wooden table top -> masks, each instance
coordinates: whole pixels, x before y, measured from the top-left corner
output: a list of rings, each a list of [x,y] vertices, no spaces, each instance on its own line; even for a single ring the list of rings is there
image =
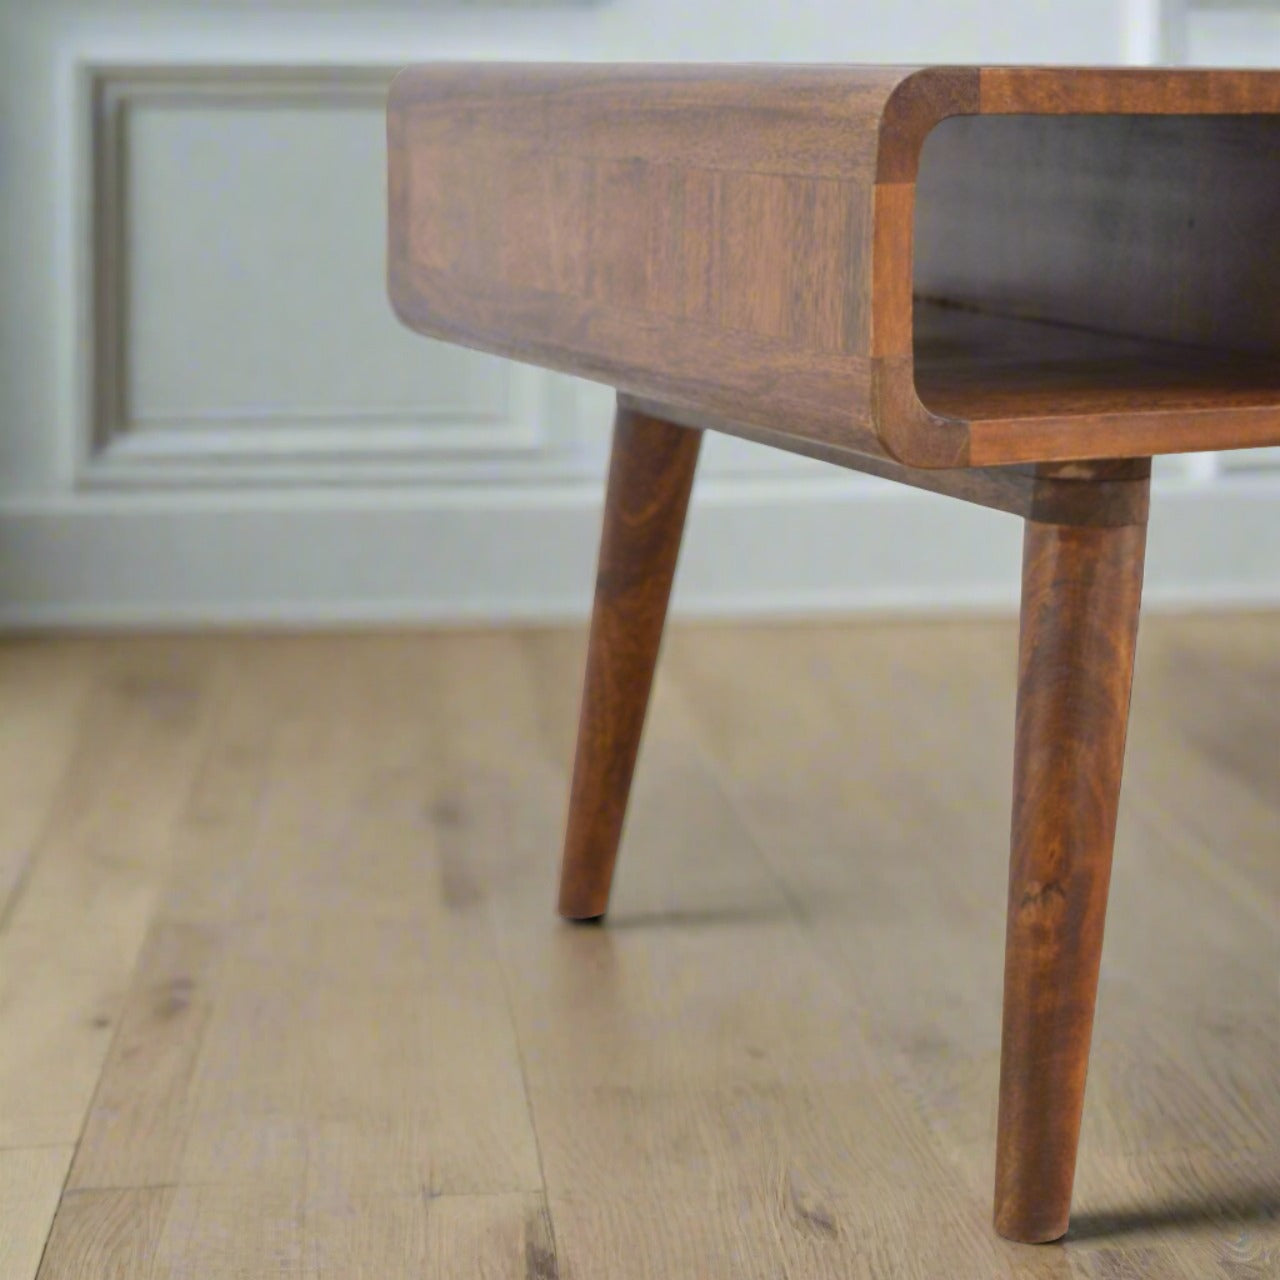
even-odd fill
[[[1280,443],[1280,72],[986,67],[981,68],[450,64],[415,66],[398,77],[389,102],[389,292],[399,316],[421,333],[605,382],[672,419],[842,458],[886,458],[930,468],[1122,457]]]

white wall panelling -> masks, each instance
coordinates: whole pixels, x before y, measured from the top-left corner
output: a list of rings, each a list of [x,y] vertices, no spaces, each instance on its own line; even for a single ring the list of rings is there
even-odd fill
[[[486,459],[491,466],[555,461],[571,442],[571,398],[553,407],[550,374],[411,336],[389,315],[383,291],[383,107],[392,68],[89,67],[85,94],[92,137],[78,152],[89,162],[91,268],[79,275],[94,282],[87,310],[90,339],[81,376],[87,380],[79,481],[83,485],[410,482]]]

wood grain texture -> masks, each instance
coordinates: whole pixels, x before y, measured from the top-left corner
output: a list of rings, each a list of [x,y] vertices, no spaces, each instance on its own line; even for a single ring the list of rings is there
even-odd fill
[[[932,409],[969,421],[968,461],[972,467],[1067,458],[1087,439],[1095,440],[1100,457],[1107,453],[1107,442],[1092,432],[1112,414],[1136,415],[1124,436],[1136,456],[1198,449],[1206,441],[1206,415],[1231,411],[1213,429],[1213,448],[1268,444],[1275,436],[1275,405],[1280,398],[1280,365],[1274,353],[1227,350],[1089,330],[1058,322],[1010,317],[964,306],[916,302],[914,389]]]
[[[1274,171],[1280,160],[1280,74],[963,68],[560,66],[453,65],[414,67],[397,79],[390,101],[390,296],[402,319],[421,332],[604,381],[663,410],[793,448],[796,440],[931,468],[1127,456],[1280,442],[1270,229],[1276,216]],[[974,375],[959,389],[948,383],[949,350],[928,339],[919,309],[939,300],[961,305],[957,322]],[[1037,327],[1030,342],[1008,339],[1007,324],[1028,319],[1085,327],[1094,341],[1094,359],[1065,360],[1056,332]]]
[[[442,874],[423,812],[421,777],[430,770],[427,703],[393,681],[371,661],[341,679],[343,646],[302,640],[259,646],[239,662],[236,695],[211,745],[198,798],[203,839],[182,841],[182,857],[155,918],[86,1122],[69,1183],[75,1189],[191,1184],[290,1186],[303,1182],[320,1196],[502,1193],[538,1190],[542,1182],[501,981],[473,896]],[[256,786],[236,797],[225,769],[263,730],[267,734]],[[216,895],[200,894],[217,860],[231,885]]]
[[[397,78],[390,105],[390,294],[403,320],[423,332],[597,378],[626,391],[764,428],[790,422],[798,432],[879,454],[884,452],[872,423],[870,254],[876,169],[917,147],[932,110],[977,104],[977,74],[881,69],[797,68],[782,76],[757,68],[457,66],[412,69]],[[890,143],[882,147],[879,132],[887,113]]]
[[[37,1275],[38,1280],[133,1280],[137,1277],[165,1276],[166,1270],[157,1264],[157,1251],[165,1218],[177,1194],[175,1188],[168,1187],[66,1193],[60,1203]]]
[[[1026,1250],[999,1241],[987,1224],[999,1065],[1000,827],[1007,819],[1017,634],[1010,622],[672,628],[654,695],[609,930],[548,927],[585,636],[578,630],[100,641],[64,665],[51,641],[28,641],[14,670],[59,669],[43,685],[56,709],[61,679],[91,690],[85,727],[65,761],[96,811],[117,750],[139,761],[137,702],[99,692],[119,681],[176,710],[183,687],[214,696],[196,770],[153,771],[128,832],[164,831],[171,874],[153,897],[149,937],[132,972],[114,979],[124,1008],[72,1178],[45,1253],[43,1278],[431,1275],[436,1279],[745,1275],[971,1280],[1232,1280],[1273,1275],[1280,1260],[1277,952],[1276,618],[1150,618],[1144,627],[1072,1229],[1060,1250]],[[56,1196],[56,1159],[0,1153],[0,1187],[17,1161],[22,1235],[0,1232],[31,1263],[5,1280],[31,1280],[38,1248],[37,1181]],[[18,976],[47,973],[41,997],[69,1020],[81,987],[63,934],[48,933]],[[0,1046],[19,1044],[31,1005],[0,1002]],[[66,854],[40,842],[29,886]],[[0,1114],[34,1095],[5,1077]],[[76,1098],[80,1077],[31,1062]],[[409,1123],[377,1122],[384,1103]]]
[[[620,403],[615,423],[589,644],[559,892],[560,914],[573,919],[596,919],[604,915],[665,620],[701,439],[701,432],[644,415]]]
[[[1176,114],[1270,115],[1280,113],[1280,82],[1273,71],[1259,70],[1013,67],[984,67],[980,73],[981,110],[985,113],[1015,114],[1019,113],[1171,115]]]
[[[999,1233],[1032,1244],[1060,1238],[1067,1230],[1088,1063],[1123,762],[1140,603],[1146,524],[1110,529],[1070,529],[1028,521],[1025,539],[1006,954],[995,1216]]]
[[[478,1277],[482,1280],[555,1280],[557,1273],[546,1207],[540,1195],[428,1196],[418,1192],[329,1194],[311,1187],[190,1185],[175,1187],[77,1191],[65,1197],[39,1276],[40,1280],[137,1280],[141,1277],[229,1280],[266,1275],[311,1280],[382,1280],[386,1277]]]
[[[93,648],[81,647],[79,662],[88,663],[91,686],[81,723],[64,764],[64,784],[49,809],[32,860],[0,935],[0,1001],[6,1029],[0,1040],[0,1146],[62,1145],[78,1140],[133,968],[173,856],[172,836],[202,751],[214,700],[215,668],[193,648],[158,640],[148,644],[108,644],[96,660]]]
[[[66,1146],[0,1149],[0,1275],[9,1280],[28,1280],[36,1273],[63,1188],[74,1147]]]
[[[0,669],[0,919],[4,915],[30,867],[53,799],[63,781],[74,738],[80,727],[90,687],[93,665],[85,651],[93,647],[94,641],[73,641],[59,645],[9,640]]]

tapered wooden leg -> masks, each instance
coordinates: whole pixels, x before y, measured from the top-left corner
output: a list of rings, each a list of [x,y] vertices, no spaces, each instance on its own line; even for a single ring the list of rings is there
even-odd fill
[[[605,914],[630,787],[668,605],[702,433],[644,415],[620,404],[616,418],[560,887],[559,911],[569,919],[597,919]]]
[[[1004,1014],[995,1197],[995,1228],[1007,1238],[1030,1243],[1055,1241],[1067,1230],[1098,976],[1124,751],[1144,559],[1145,523],[1113,528],[1063,527],[1028,521],[1025,532],[1013,811],[1004,993]]]

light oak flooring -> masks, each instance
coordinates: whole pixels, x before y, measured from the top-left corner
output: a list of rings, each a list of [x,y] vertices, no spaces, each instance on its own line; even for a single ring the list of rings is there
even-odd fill
[[[1182,1280],[1280,1275],[1280,615],[1145,621],[1072,1234],[1064,1246],[1014,1247],[989,1230],[1015,644],[1011,623],[675,628],[665,652],[608,927],[568,927],[553,917],[554,884],[584,645],[581,631],[4,641],[0,646],[0,1276],[5,1280],[308,1277],[457,1280],[777,1280],[784,1278]]]

